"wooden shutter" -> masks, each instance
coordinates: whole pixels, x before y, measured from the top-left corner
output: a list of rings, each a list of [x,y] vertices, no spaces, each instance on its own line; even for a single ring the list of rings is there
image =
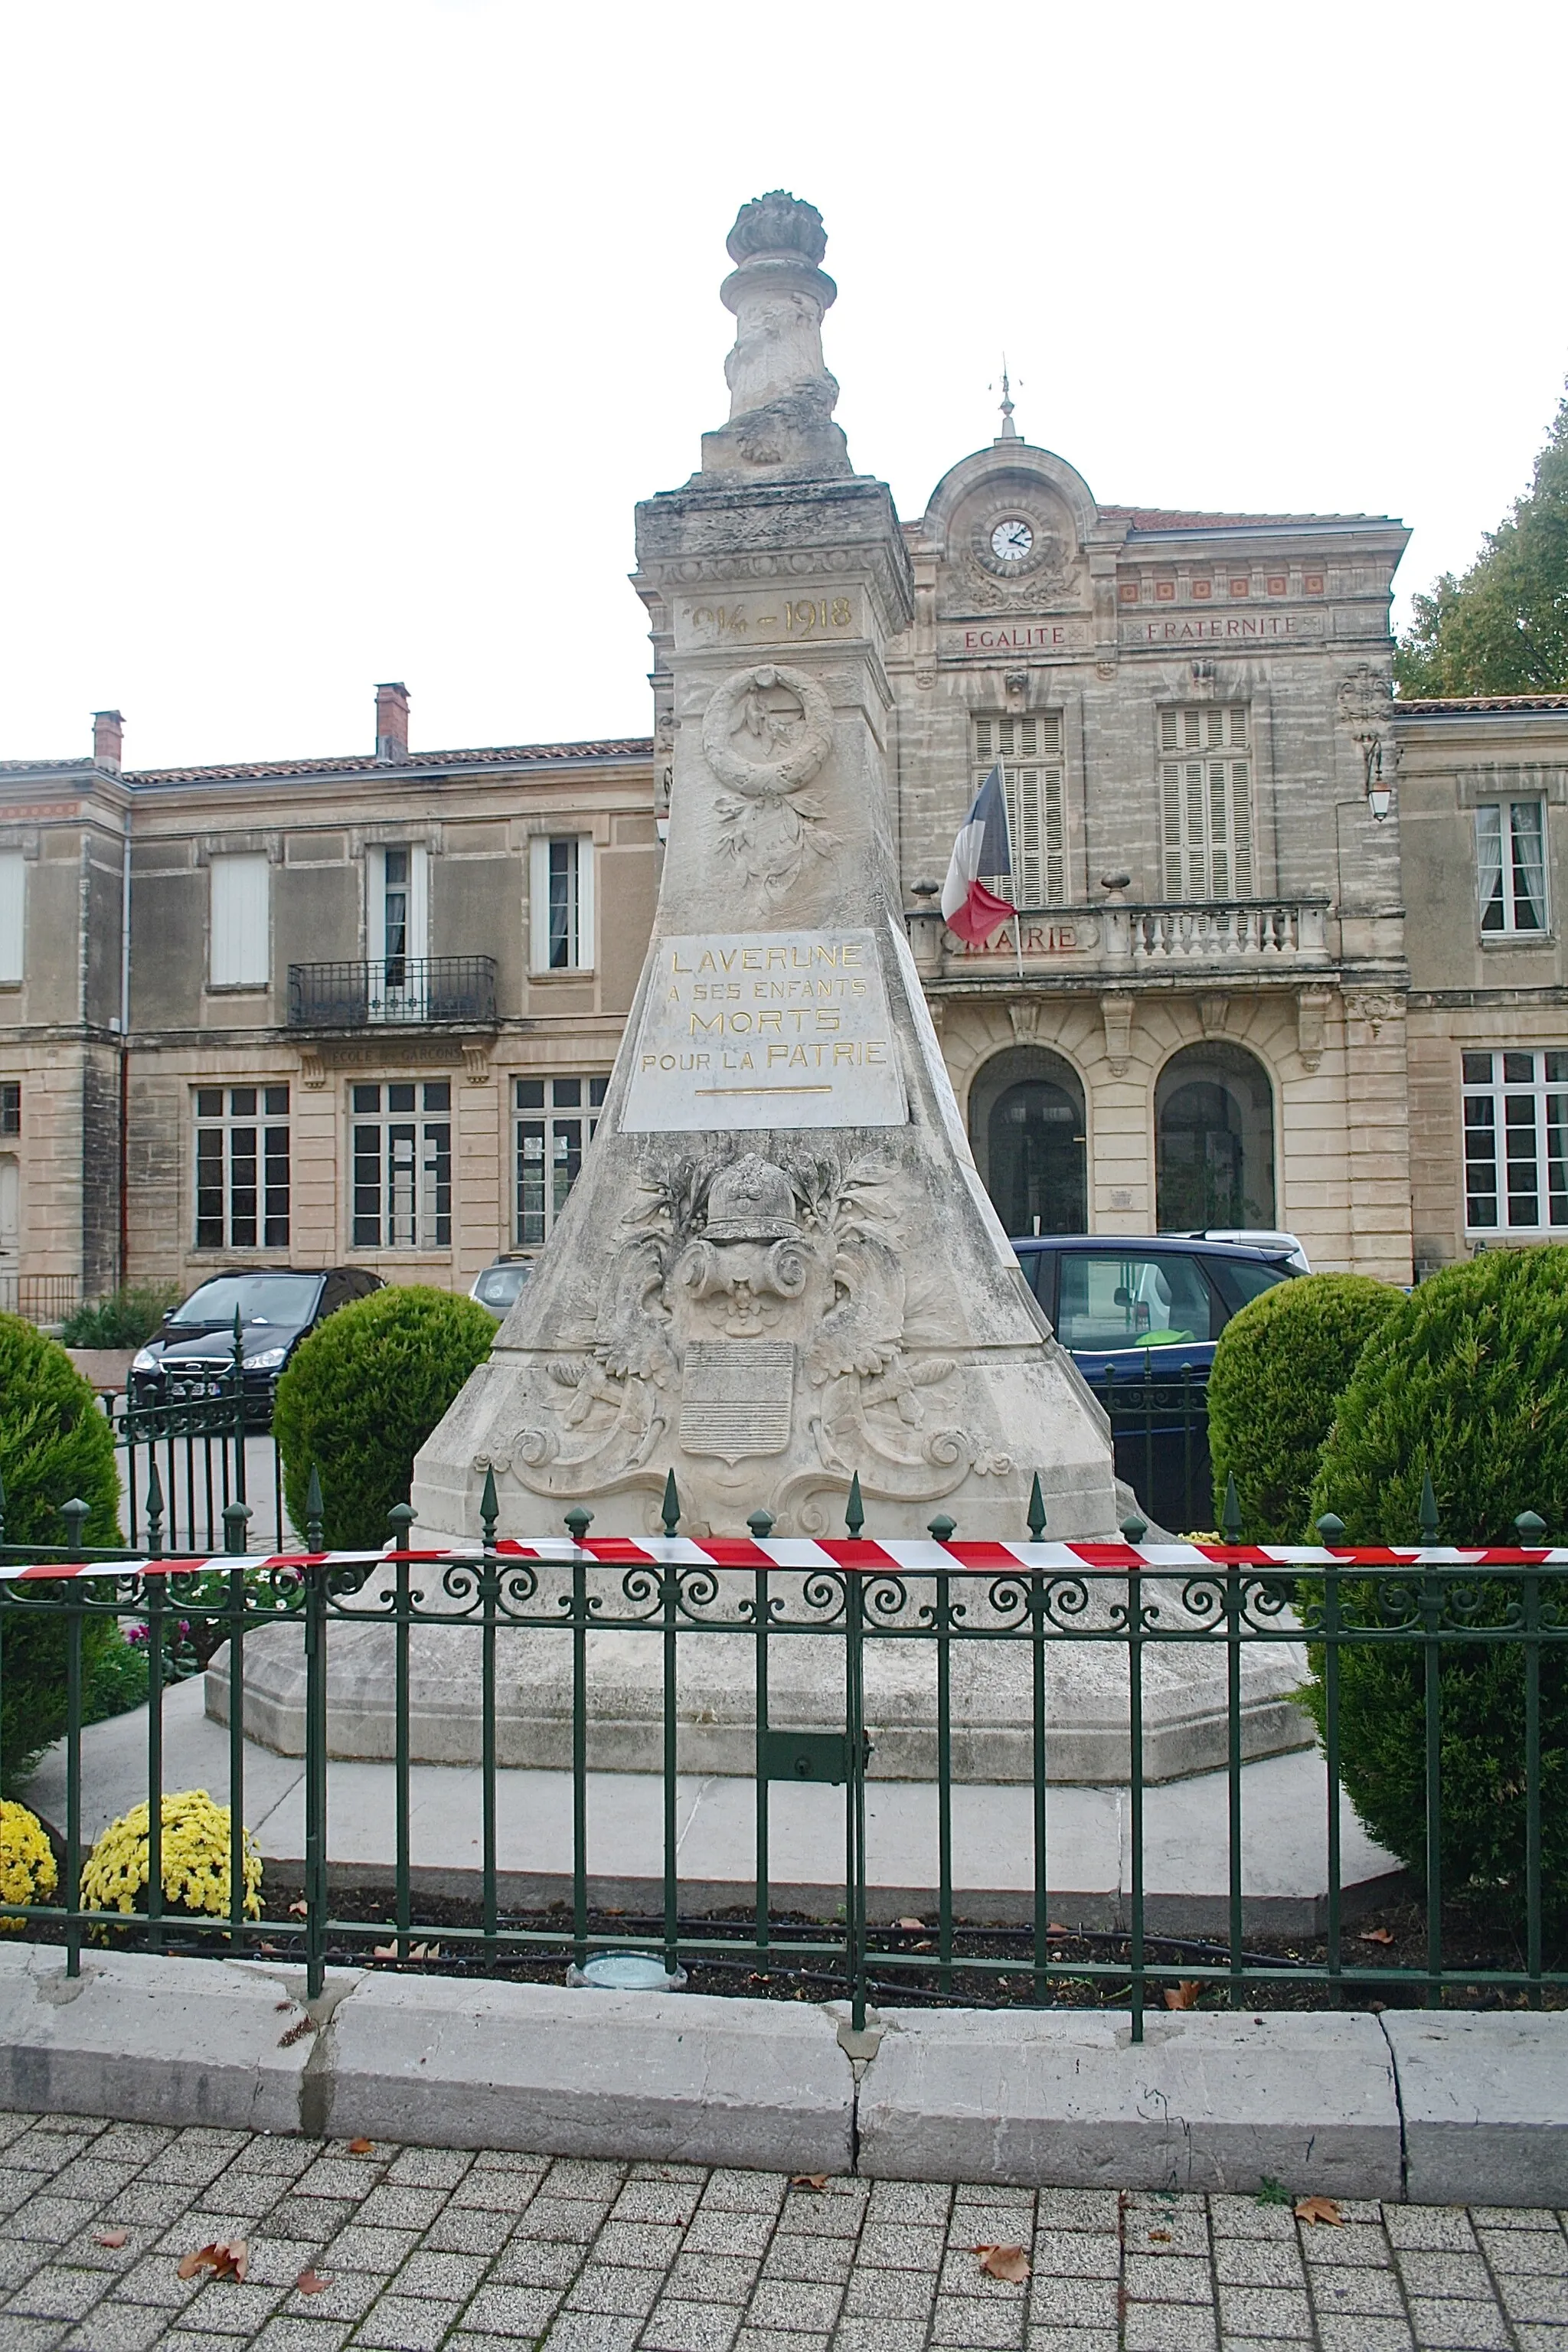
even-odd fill
[[[1012,897],[1020,907],[1057,907],[1065,903],[1067,891],[1065,800],[1061,713],[1051,711],[1034,715],[982,717],[974,720],[973,788],[976,792],[997,761],[1001,761],[1014,865]]]
[[[210,864],[210,979],[214,986],[264,985],[269,981],[269,866],[266,854],[215,856]]]
[[[1176,751],[1188,756],[1159,761],[1164,895],[1170,900],[1236,899],[1251,897],[1254,886],[1250,760],[1244,755],[1249,740],[1247,706],[1204,706],[1160,710],[1159,748],[1163,755]]]

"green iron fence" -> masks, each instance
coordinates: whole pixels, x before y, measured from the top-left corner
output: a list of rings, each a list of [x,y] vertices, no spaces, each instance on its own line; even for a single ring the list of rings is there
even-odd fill
[[[1208,1433],[1206,1366],[1185,1365],[1173,1371],[1159,1371],[1148,1359],[1135,1370],[1119,1373],[1112,1368],[1085,1377],[1110,1420],[1116,1474],[1134,1489],[1140,1507],[1156,1525],[1179,1532],[1212,1525],[1214,1491]]]
[[[405,1962],[433,1931],[458,1966],[493,1970],[519,1958],[585,1966],[595,1955],[657,1948],[670,1977],[691,1964],[743,1990],[763,1971],[816,1996],[846,1995],[858,2025],[871,2000],[974,1999],[977,1984],[1037,2003],[1089,1998],[1130,2007],[1134,2037],[1169,1989],[1199,1987],[1238,2007],[1270,1990],[1331,2005],[1379,1997],[1440,2004],[1449,1989],[1482,1987],[1538,2004],[1568,1985],[1543,1885],[1543,1808],[1563,1762],[1555,1726],[1568,1627],[1568,1551],[1545,1549],[1543,1523],[1523,1514],[1517,1544],[1479,1552],[1441,1548],[1428,1486],[1418,1548],[1352,1552],[1331,1517],[1317,1549],[1149,1544],[1134,1518],[1107,1545],[1048,1542],[1038,1480],[1021,1540],[964,1544],[943,1517],[921,1544],[868,1538],[857,1479],[842,1541],[773,1538],[767,1513],[753,1514],[746,1539],[682,1538],[673,1475],[665,1488],[663,1538],[593,1539],[587,1510],[568,1512],[564,1538],[498,1541],[494,1478],[486,1476],[479,1550],[429,1552],[412,1548],[408,1507],[393,1512],[395,1548],[382,1554],[326,1552],[313,1478],[305,1553],[246,1554],[249,1505],[235,1496],[223,1510],[224,1553],[208,1559],[163,1554],[161,1517],[149,1500],[147,1557],[83,1552],[84,1506],[66,1506],[67,1542],[52,1551],[0,1552],[0,1694],[15,1630],[41,1617],[59,1627],[67,1718],[59,1884],[51,1904],[0,1906],[62,1943],[74,1973],[86,1940],[109,1933],[153,1948],[295,1955],[318,1992],[329,1960]],[[203,1625],[208,1653],[226,1642],[231,1840],[227,1918],[205,1924],[171,1913],[163,1893],[161,1804],[151,1805],[145,1912],[133,1921],[83,1906],[83,1654],[87,1629],[104,1618],[142,1627],[154,1662],[170,1654],[177,1621]],[[1361,1958],[1342,1915],[1341,1680],[1352,1653],[1393,1645],[1419,1664],[1425,1714],[1425,1953],[1398,1967]],[[1245,1930],[1243,1665],[1254,1650],[1307,1642],[1321,1665],[1327,1874],[1326,1934],[1321,1959],[1249,1949]],[[1522,1663],[1516,1875],[1523,1883],[1523,1950],[1513,1967],[1445,1958],[1443,1678],[1502,1644]],[[1152,1652],[1200,1643],[1224,1658],[1226,1752],[1207,1832],[1227,1859],[1227,1932],[1210,1939],[1157,1936],[1148,1925],[1144,1690]],[[953,1683],[970,1646],[1021,1652],[1027,1662],[1032,1915],[1023,1927],[978,1926],[959,1917],[954,1891]],[[1125,1674],[1130,1885],[1125,1927],[1073,1940],[1051,1918],[1053,1705],[1083,1644],[1110,1645]],[[754,1896],[744,1917],[692,1917],[683,1908],[677,1780],[680,1660],[695,1643],[742,1635],[754,1671]],[[521,1633],[561,1643],[568,1667],[572,1820],[569,1904],[547,1916],[503,1909],[498,1842],[498,1702],[510,1640]],[[646,1922],[595,1911],[588,1801],[598,1637],[608,1633],[655,1644],[662,1689],[660,1908]],[[411,1863],[410,1654],[460,1633],[479,1635],[479,1896],[468,1921],[423,1927]],[[884,1725],[868,1718],[867,1660],[897,1644],[923,1644],[934,1664],[935,1927],[919,1940],[868,1916],[867,1792]],[[393,1629],[395,1858],[392,1916],[360,1916],[330,1870],[328,1654],[344,1631],[370,1623]],[[262,1918],[244,1916],[243,1828],[247,1767],[243,1696],[247,1644],[282,1623],[299,1627],[305,1662],[303,1904],[270,1885]],[[842,1790],[842,1908],[830,1921],[783,1914],[770,1870],[771,1794],[778,1780],[823,1780]],[[843,1725],[831,1734],[778,1724],[769,1696],[781,1643],[830,1644]],[[145,1717],[147,1789],[164,1791],[164,1678],[153,1671]]]

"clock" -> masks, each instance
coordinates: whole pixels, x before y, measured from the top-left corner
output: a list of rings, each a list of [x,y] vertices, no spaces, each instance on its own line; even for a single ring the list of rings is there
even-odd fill
[[[989,547],[994,561],[999,565],[1010,568],[1026,563],[1033,550],[1035,536],[1033,526],[1025,517],[1015,515],[1005,517],[997,521],[989,535]]]

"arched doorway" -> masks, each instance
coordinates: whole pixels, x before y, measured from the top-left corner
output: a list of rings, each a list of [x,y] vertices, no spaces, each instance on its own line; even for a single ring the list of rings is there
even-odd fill
[[[975,1077],[970,1095],[971,1139],[980,1171],[1003,1224],[1012,1236],[1085,1232],[1087,1224],[1087,1155],[1084,1093],[1077,1074],[1063,1057],[1044,1048],[1018,1047],[992,1058]]]
[[[1272,1087],[1264,1067],[1251,1054],[1224,1041],[1184,1047],[1163,1066],[1155,1089],[1157,1223],[1162,1232],[1194,1231],[1206,1227],[1273,1229],[1276,1224]]]

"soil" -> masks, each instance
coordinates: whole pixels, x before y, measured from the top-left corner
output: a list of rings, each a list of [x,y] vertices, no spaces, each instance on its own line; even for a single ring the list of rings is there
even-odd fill
[[[1372,2011],[1427,2005],[1426,1914],[1417,1900],[1392,1903],[1342,1935],[1344,1980],[1337,2000],[1321,1975],[1329,1959],[1326,1941],[1255,1937],[1245,1946],[1240,1982],[1232,1987],[1227,1947],[1210,1940],[1145,1937],[1149,2007]],[[877,2006],[1126,2008],[1130,1994],[1130,1941],[1124,1934],[1054,1931],[1048,1936],[1047,1970],[1037,1987],[1031,1929],[985,1925],[954,1927],[951,1967],[943,1971],[934,1921],[871,1930],[867,1996]],[[502,1912],[493,1957],[479,1944],[480,1906],[470,1900],[419,1895],[412,1901],[407,1945],[426,1948],[416,1957],[398,1958],[393,1896],[359,1889],[350,1898],[363,1935],[335,1924],[327,1935],[327,1964],[560,1984],[573,1958],[572,1915],[563,1903],[537,1913]],[[681,1965],[693,1992],[817,2001],[848,1996],[836,1923],[778,1910],[770,1918],[777,1958],[759,1966],[753,1910],[742,1908],[679,1919]],[[1524,1986],[1486,1981],[1500,1973],[1521,1978],[1528,1965],[1524,1941],[1496,1921],[1456,1906],[1444,1913],[1444,2008],[1478,2011],[1527,2008],[1532,1998]],[[596,1909],[587,1918],[593,1946],[661,1952],[665,1923],[660,1916]],[[208,1923],[168,1920],[167,1946],[221,1957],[230,1951],[226,1935]],[[304,1929],[291,1923],[257,1929],[248,1948],[260,1957],[303,1962]],[[270,1883],[262,1889],[267,1919],[288,1922],[296,1886]],[[1568,2009],[1568,1977],[1542,1987],[1535,2006]],[[1568,1973],[1568,1948],[1561,1940],[1543,1950],[1543,1970]],[[27,1929],[34,1940],[58,1941],[58,1925]],[[747,1948],[703,1957],[702,1948],[728,1942]],[[508,1936],[547,1940],[508,1944]]]

